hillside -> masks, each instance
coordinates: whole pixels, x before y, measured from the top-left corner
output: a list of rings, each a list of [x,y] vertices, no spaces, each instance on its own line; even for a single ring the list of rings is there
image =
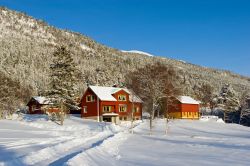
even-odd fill
[[[159,61],[165,64],[171,64],[175,66],[185,86],[184,94],[192,95],[195,89],[205,83],[212,85],[217,91],[224,83],[230,83],[237,92],[241,93],[246,90],[250,90],[250,78],[246,77],[226,71],[208,68],[195,65],[181,61],[155,56],[148,56],[139,52],[130,52],[122,51],[102,45],[84,35],[66,30],[63,30],[50,26],[42,20],[38,20],[19,12],[14,11],[1,7],[0,12],[0,71],[9,79],[20,84],[23,89],[30,89],[32,95],[36,95],[46,90],[48,86],[49,78],[49,65],[51,62],[51,57],[56,45],[65,45],[69,47],[73,54],[73,58],[77,64],[77,68],[82,72],[79,76],[80,81],[77,86],[79,96],[81,95],[84,88],[86,88],[87,82],[94,85],[98,81],[100,85],[105,85],[109,86],[120,81],[124,81],[124,76],[130,71],[149,63],[154,63]],[[27,98],[24,98],[19,104],[27,102]],[[100,70],[97,78],[96,68]]]

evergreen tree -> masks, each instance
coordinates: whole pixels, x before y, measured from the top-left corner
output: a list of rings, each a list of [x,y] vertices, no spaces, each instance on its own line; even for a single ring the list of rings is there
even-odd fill
[[[76,66],[71,55],[71,53],[65,46],[61,46],[56,48],[55,52],[53,54],[52,64],[50,66],[50,72],[51,76],[50,85],[49,96],[54,104],[60,107],[60,103],[63,102],[67,108],[67,110],[76,108],[75,96],[75,92],[76,90],[74,87],[76,83],[77,79],[76,80],[76,75],[77,69],[76,71]]]
[[[220,92],[214,100],[216,107],[222,110],[224,114],[224,121],[227,122],[231,122],[238,123],[239,121],[239,109],[240,105],[239,98],[235,91],[233,89],[229,84],[227,84],[222,87]]]
[[[250,126],[250,94],[243,94],[241,101],[241,113],[240,120],[240,124],[247,126]]]

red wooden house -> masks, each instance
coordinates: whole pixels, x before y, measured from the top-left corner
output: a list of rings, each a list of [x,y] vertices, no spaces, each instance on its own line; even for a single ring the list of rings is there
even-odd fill
[[[175,99],[173,104],[169,105],[168,110],[168,115],[173,118],[182,119],[199,119],[199,102],[188,96],[180,96]]]
[[[89,86],[85,92],[81,100],[81,105],[82,111],[81,115],[83,118],[96,119],[101,121],[105,121],[117,123],[121,120],[129,120],[133,117],[136,121],[137,120],[141,119],[142,115],[142,100],[131,91],[125,88],[109,87],[93,86]],[[133,115],[132,113],[133,110]]]
[[[27,105],[29,107],[28,112],[30,114],[43,114],[44,112],[42,108],[45,106],[50,104],[49,98],[48,100],[46,97],[40,96],[33,96],[30,100]]]
[[[43,114],[47,112],[60,112],[60,108],[59,110],[58,106],[53,105],[53,104],[50,99],[42,96],[33,96],[27,104],[27,105],[29,108],[27,113],[32,114]],[[80,107],[76,106],[70,108],[68,113],[73,114],[80,114],[81,112]]]

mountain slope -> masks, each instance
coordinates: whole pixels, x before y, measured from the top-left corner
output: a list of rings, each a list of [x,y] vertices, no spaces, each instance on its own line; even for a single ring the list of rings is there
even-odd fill
[[[24,87],[31,87],[34,96],[47,89],[49,78],[49,65],[51,62],[51,57],[54,50],[55,46],[63,44],[69,47],[73,54],[73,58],[77,64],[77,67],[81,72],[79,84],[77,85],[79,96],[81,95],[84,88],[86,88],[87,82],[94,85],[98,81],[100,85],[105,85],[109,86],[120,81],[124,81],[124,76],[130,71],[149,63],[154,63],[159,61],[165,64],[171,64],[175,66],[186,88],[184,92],[189,95],[192,95],[195,89],[205,83],[212,85],[217,91],[224,83],[230,83],[239,94],[246,90],[250,90],[250,78],[241,76],[227,71],[212,69],[195,65],[181,61],[156,56],[150,57],[139,53],[127,52],[123,52],[103,45],[96,42],[90,38],[78,33],[63,30],[50,26],[43,21],[35,19],[22,13],[10,10],[2,7],[0,10],[0,71],[13,80],[17,81]],[[98,78],[96,77],[97,73],[97,69],[99,69]]]

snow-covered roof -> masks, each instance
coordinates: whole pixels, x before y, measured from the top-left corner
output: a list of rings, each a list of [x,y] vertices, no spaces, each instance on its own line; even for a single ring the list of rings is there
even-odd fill
[[[117,101],[117,99],[112,95],[121,90],[123,90],[129,94],[129,100],[134,102],[140,102],[141,104],[142,100],[140,98],[133,93],[133,95],[132,94],[131,96],[132,92],[125,88],[110,87],[96,86],[89,86],[90,89],[97,95],[100,100],[107,101]],[[133,100],[132,101],[132,96],[133,96]]]
[[[200,103],[189,96],[180,96],[176,98],[182,103],[185,104],[198,104]]]
[[[113,113],[105,113],[101,115],[103,116],[118,116],[120,114],[115,113],[111,112]]]
[[[39,104],[50,104],[50,100],[48,98],[41,96],[35,96],[31,98],[35,99]]]
[[[132,102],[142,103],[143,102],[136,94],[131,91],[130,94],[132,95],[129,95],[129,101]]]

